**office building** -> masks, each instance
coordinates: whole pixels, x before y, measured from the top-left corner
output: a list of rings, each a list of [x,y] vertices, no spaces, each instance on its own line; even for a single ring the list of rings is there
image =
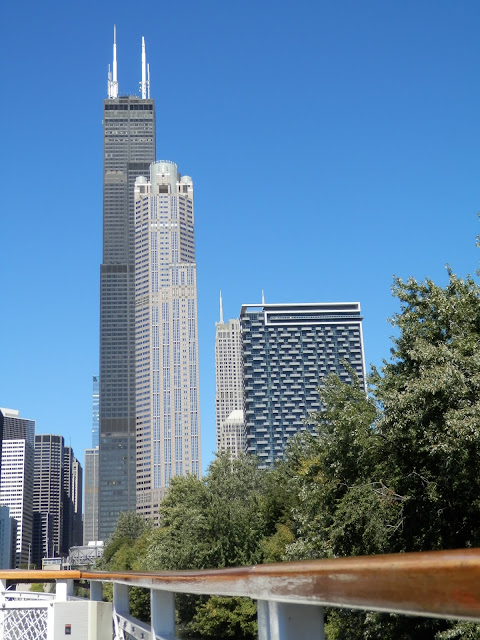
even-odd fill
[[[150,180],[140,176],[135,182],[135,304],[137,443],[137,511],[147,517],[155,517],[161,500],[173,476],[192,474],[198,477],[200,473],[200,434],[197,303],[194,231],[193,184],[191,177],[179,175],[175,162],[159,161],[151,165]]]
[[[93,375],[92,402],[92,447],[99,447],[99,410],[100,399],[99,395],[100,391],[99,375]]]
[[[84,512],[82,542],[77,544],[86,544],[98,540],[98,504],[99,482],[99,376],[95,375],[93,379],[92,410],[92,447],[85,450],[85,480],[84,503]]]
[[[246,444],[246,430],[243,410],[233,410],[230,414],[227,419],[222,422],[220,429],[220,440],[218,448],[218,452],[228,452],[231,460],[245,454]]]
[[[63,471],[63,538],[62,549],[64,553],[68,553],[68,550],[73,546],[77,546],[83,544],[82,501],[82,482],[83,478],[82,467],[80,463],[74,455],[73,449],[69,446],[64,446]]]
[[[149,95],[148,69],[146,64],[144,42],[142,48],[142,80],[140,97],[120,94],[117,77],[116,43],[114,38],[114,59],[108,82],[108,96],[103,105],[103,258],[100,273],[100,387],[99,426],[100,430],[99,457],[99,536],[106,541],[114,529],[120,512],[135,509],[136,478],[135,473],[136,452],[135,445],[136,421],[135,408],[135,261],[134,204],[134,186],[137,176],[148,176],[150,164],[155,160],[155,106]]]
[[[16,548],[15,567],[28,564],[29,554],[29,546],[32,541],[34,454],[35,421],[18,417],[20,413],[16,410],[1,408],[0,414],[3,425],[3,437],[1,457],[0,484],[0,505],[9,507],[9,516],[16,521]]]
[[[245,442],[245,427],[243,417],[243,364],[241,330],[239,319],[234,319],[224,322],[222,298],[220,293],[220,320],[216,325],[215,349],[216,387],[216,426],[217,452],[223,452],[229,450],[230,456],[235,457],[244,450]]]
[[[64,460],[64,440],[62,435],[35,435],[34,476],[33,509],[35,518],[34,523],[34,540],[33,551],[34,561],[37,567],[41,567],[41,561],[43,557],[53,557],[68,553],[68,549],[65,550],[63,533],[64,525],[64,476],[63,472]]]
[[[8,506],[0,506],[0,569],[10,569],[15,568],[16,560],[16,522],[14,518],[10,517],[10,511]]]
[[[85,489],[84,494],[85,498],[83,532],[83,544],[87,544],[98,540],[99,536],[98,529],[98,464],[99,452],[98,447],[85,450]]]
[[[240,317],[243,351],[244,405],[248,453],[258,456],[262,468],[271,466],[277,458],[282,458],[287,440],[299,430],[307,428],[304,421],[310,412],[321,409],[318,391],[323,379],[331,373],[335,373],[345,382],[351,382],[351,375],[344,362],[348,363],[357,375],[361,383],[365,384],[361,311],[359,303],[331,303],[267,304],[242,305]]]

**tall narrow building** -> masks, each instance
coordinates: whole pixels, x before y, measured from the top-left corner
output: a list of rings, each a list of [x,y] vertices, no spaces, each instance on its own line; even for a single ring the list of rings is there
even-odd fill
[[[155,102],[149,98],[149,76],[145,58],[145,45],[142,41],[142,77],[140,97],[119,94],[117,71],[116,42],[114,38],[113,70],[109,71],[108,95],[103,108],[103,261],[100,272],[100,356],[99,529],[100,539],[106,540],[113,533],[120,511],[135,510],[136,501],[135,472],[136,455],[135,442],[136,425],[135,404],[135,243],[134,220],[134,187],[137,176],[149,176],[149,166],[155,159]]]
[[[32,550],[35,564],[41,568],[41,558],[57,556],[67,552],[64,548],[64,438],[60,435],[42,434],[35,436],[33,509],[34,515],[34,538]]]
[[[299,430],[308,428],[305,422],[309,412],[321,410],[318,388],[323,378],[332,373],[337,374],[342,381],[351,382],[351,373],[346,363],[353,369],[361,383],[365,386],[365,378],[362,331],[362,319],[359,302],[342,302],[336,303],[261,304],[242,305],[240,317],[243,350],[244,405],[247,434],[247,452],[258,456],[260,468],[270,467],[277,458],[282,458],[287,440]]]
[[[193,184],[191,177],[179,175],[175,162],[159,161],[151,166],[150,179],[139,177],[135,185],[135,281],[137,452],[137,512],[155,518],[161,500],[173,475],[201,475],[197,306],[196,273],[194,235]]]
[[[236,457],[245,450],[245,428],[243,416],[243,364],[241,331],[239,319],[231,319],[224,323],[222,298],[220,293],[220,320],[216,325],[215,349],[216,387],[216,424],[217,452],[229,451],[232,458]]]
[[[19,417],[19,410],[0,408],[0,421],[3,431],[3,439],[1,455],[0,494],[0,505],[9,507],[9,515],[16,521],[16,544],[15,567],[28,563],[29,555],[29,548],[32,541],[34,456],[35,421]]]
[[[85,485],[84,490],[85,500],[83,530],[83,544],[87,545],[90,542],[99,540],[98,529],[98,464],[99,452],[98,447],[85,449]]]

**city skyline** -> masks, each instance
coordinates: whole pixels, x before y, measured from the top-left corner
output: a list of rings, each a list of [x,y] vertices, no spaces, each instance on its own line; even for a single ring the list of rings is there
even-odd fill
[[[202,8],[188,2],[180,22],[155,10],[145,23],[131,21],[127,2],[99,9],[94,22],[55,1],[39,15],[20,16],[18,7],[6,6],[1,41],[5,86],[14,87],[29,68],[28,96],[2,105],[7,153],[3,174],[7,187],[2,229],[1,289],[10,312],[2,314],[0,329],[5,367],[0,375],[1,403],[36,419],[38,432],[62,433],[78,454],[91,446],[91,376],[98,371],[98,265],[101,261],[101,101],[107,95],[106,78],[113,22],[117,24],[120,85],[138,95],[142,34],[146,38],[152,70],[151,92],[170,126],[156,132],[160,156],[174,158],[186,173],[195,177],[196,194],[199,327],[204,469],[215,450],[215,385],[214,338],[218,292],[223,291],[225,317],[237,317],[242,300],[260,301],[262,288],[267,302],[360,300],[363,313],[366,364],[388,358],[392,331],[386,320],[399,306],[389,295],[393,275],[446,282],[445,262],[461,275],[474,272],[479,262],[474,240],[478,230],[478,49],[475,36],[480,22],[478,6],[471,1],[454,8],[446,2],[387,6],[381,2],[330,4],[302,2],[293,13],[285,3],[228,5],[217,2]],[[160,17],[168,28],[157,30]]]

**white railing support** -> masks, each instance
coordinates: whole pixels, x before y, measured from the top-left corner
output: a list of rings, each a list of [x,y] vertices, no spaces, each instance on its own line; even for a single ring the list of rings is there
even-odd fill
[[[317,606],[258,600],[258,616],[259,640],[296,640],[300,638],[304,640],[325,640],[324,628],[323,609]]]
[[[125,616],[129,616],[130,609],[129,606],[129,586],[121,583],[113,582],[113,604],[115,612],[121,615]]]
[[[103,591],[102,587],[103,583],[99,581],[92,581],[94,580],[90,581],[90,600],[97,601],[102,601],[103,597]]]
[[[175,640],[175,604],[173,592],[162,591],[151,589],[151,618],[152,640]]]
[[[56,600],[63,602],[67,601],[67,598],[74,595],[74,581],[69,579],[65,580],[56,580]]]

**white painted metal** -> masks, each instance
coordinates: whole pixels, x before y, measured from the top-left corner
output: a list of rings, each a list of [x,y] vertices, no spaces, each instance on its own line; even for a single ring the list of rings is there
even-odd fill
[[[128,585],[113,582],[113,613],[115,633],[115,640],[124,640],[125,636],[123,632],[123,629],[119,621],[119,617],[123,617],[127,618],[129,615],[129,589]]]
[[[170,592],[160,591],[151,589],[151,610],[152,640],[175,640],[175,609],[174,594]]]
[[[258,601],[259,640],[296,640],[300,638],[304,640],[325,640],[324,628],[323,611],[322,607],[270,601]]]
[[[146,59],[145,44],[145,40],[142,36],[142,72],[141,91],[141,95],[142,99],[146,99],[147,95],[147,91],[146,86],[147,88],[146,75]]]
[[[74,596],[74,580],[56,580],[56,601],[66,602],[68,597]]]
[[[103,583],[99,581],[90,581],[90,599],[93,600],[98,601],[102,601],[102,589]]]
[[[116,37],[116,25],[114,25],[114,32],[113,55],[113,74],[110,70],[110,66],[109,65],[108,78],[108,98],[113,99],[118,97],[118,89],[117,66],[117,60]]]

